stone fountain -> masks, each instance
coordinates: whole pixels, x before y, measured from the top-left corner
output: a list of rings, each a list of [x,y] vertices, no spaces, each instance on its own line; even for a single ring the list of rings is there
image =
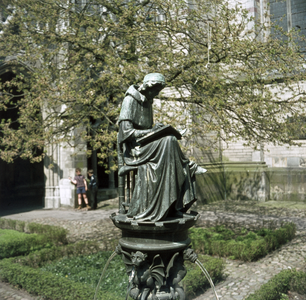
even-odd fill
[[[196,262],[197,256],[190,246],[191,241],[188,235],[188,229],[194,225],[199,218],[199,214],[193,211],[188,212],[196,199],[195,182],[196,174],[201,174],[207,171],[188,159],[182,152],[178,141],[182,136],[182,132],[178,131],[171,126],[153,122],[153,99],[165,86],[165,79],[163,75],[158,73],[152,73],[145,76],[143,83],[139,86],[133,85],[127,91],[124,98],[119,119],[118,148],[119,182],[119,214],[114,213],[110,217],[116,227],[122,231],[122,236],[116,249],[116,253],[121,255],[129,277],[129,284],[127,294],[135,300],[156,300],[185,299],[184,289],[179,284],[186,275],[187,271],[183,263],[187,260]]]

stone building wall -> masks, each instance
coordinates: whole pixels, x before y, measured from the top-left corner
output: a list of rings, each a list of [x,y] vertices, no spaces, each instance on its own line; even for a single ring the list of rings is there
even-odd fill
[[[68,181],[68,176],[75,177],[75,168],[80,167],[84,176],[87,174],[87,158],[86,154],[87,146],[85,142],[78,138],[83,129],[82,126],[70,133],[73,138],[76,146],[72,147],[66,144],[50,144],[45,146],[46,155],[43,162],[32,164],[26,160],[18,159],[13,163],[9,164],[0,160],[0,191],[2,196],[0,200],[0,210],[10,210],[20,208],[26,209],[35,206],[41,206],[45,208],[58,208],[62,206],[76,207],[76,197],[75,186]],[[10,61],[17,58],[11,57],[3,59],[0,63],[0,79],[7,80],[15,75],[10,71]],[[0,119],[5,118],[17,118],[18,110],[8,116],[6,112],[0,112]],[[41,113],[44,119],[48,114],[46,110],[42,109]],[[30,70],[28,70],[27,76],[30,76]],[[26,70],[26,65],[21,67]]]
[[[252,158],[252,153],[255,151],[250,147],[244,146],[244,141],[240,140],[238,140],[234,142],[223,142],[222,145],[222,153],[223,161],[228,162],[226,161],[236,162],[240,162],[253,161]]]
[[[221,200],[246,200],[267,201],[270,196],[270,189],[268,173],[266,164],[262,162],[226,162],[224,163],[207,164],[203,165],[208,169],[207,173],[196,176],[196,181],[197,199],[203,204]]]
[[[299,140],[302,146],[287,146],[289,145],[276,146],[268,144],[264,145],[263,151],[255,150],[251,147],[244,146],[244,140],[239,140],[222,144],[222,154],[224,162],[250,163],[250,165],[256,162],[265,162],[268,167],[265,172],[267,176],[267,183],[269,186],[269,199],[273,200],[306,201],[306,140]],[[272,22],[276,23],[286,31],[293,29],[299,30],[301,35],[306,35],[306,0],[269,0],[270,9],[270,13],[269,17]],[[268,22],[264,15],[268,6],[266,0],[248,0],[241,2],[243,7],[249,10],[250,14],[253,15],[258,22]],[[301,50],[305,52],[305,43],[300,43]],[[283,97],[289,97],[289,94],[284,94]],[[232,3],[237,3],[237,1],[233,0]]]
[[[46,192],[44,202],[46,208],[57,208],[62,206],[75,207],[77,204],[77,198],[75,185],[72,184],[68,178],[69,176],[74,178],[76,168],[80,168],[82,173],[86,178],[87,170],[87,160],[86,151],[87,147],[85,142],[76,138],[76,146],[72,147],[67,144],[50,145],[47,150],[47,154],[44,161],[44,170],[46,178],[45,185],[45,190]],[[78,137],[82,128],[81,127],[70,134],[75,136]],[[51,163],[53,167],[50,167]]]

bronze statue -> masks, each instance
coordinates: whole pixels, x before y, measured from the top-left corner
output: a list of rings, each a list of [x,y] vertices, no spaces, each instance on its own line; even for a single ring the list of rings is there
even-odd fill
[[[128,89],[124,98],[119,119],[119,130],[118,141],[123,148],[125,165],[119,171],[119,175],[123,175],[132,170],[137,170],[137,177],[135,187],[127,214],[127,217],[136,220],[155,222],[171,218],[181,217],[191,206],[196,201],[195,184],[195,174],[203,173],[207,171],[193,162],[188,160],[182,152],[177,139],[180,138],[180,133],[171,127],[157,122],[153,127],[153,100],[165,86],[165,80],[163,75],[158,73],[152,73],[145,76],[142,86],[131,85]]]

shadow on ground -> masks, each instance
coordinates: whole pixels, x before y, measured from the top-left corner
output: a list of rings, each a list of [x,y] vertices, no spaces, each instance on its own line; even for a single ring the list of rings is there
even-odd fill
[[[38,210],[43,209],[43,206],[39,205],[34,205],[30,206],[22,205],[17,206],[13,205],[15,206],[0,207],[0,217],[2,217],[16,214],[28,212],[35,210]]]

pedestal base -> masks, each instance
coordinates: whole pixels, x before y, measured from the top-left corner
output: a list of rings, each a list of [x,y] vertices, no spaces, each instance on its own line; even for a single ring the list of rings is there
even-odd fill
[[[184,260],[196,261],[197,256],[189,246],[190,242],[188,235],[188,229],[194,225],[200,216],[196,212],[191,212],[183,217],[168,219],[162,222],[137,222],[122,215],[112,214],[111,218],[115,226],[122,230],[122,237],[116,250],[118,254],[122,254],[122,259],[126,266],[126,270],[129,276],[129,293],[132,298],[136,300],[167,300],[176,299],[185,300],[185,294],[183,288],[178,284],[185,276],[187,272],[184,264]]]

